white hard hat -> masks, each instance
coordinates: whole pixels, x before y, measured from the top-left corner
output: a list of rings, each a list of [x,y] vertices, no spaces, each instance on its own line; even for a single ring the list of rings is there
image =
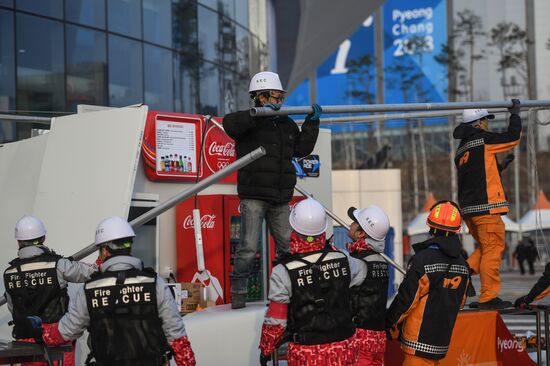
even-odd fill
[[[348,210],[348,215],[350,218],[358,223],[368,236],[376,241],[384,241],[389,228],[389,219],[385,212],[380,207],[372,205],[364,209],[357,209],[351,206]]]
[[[42,237],[46,234],[46,230],[43,222],[39,219],[31,215],[25,215],[17,221],[15,228],[15,239],[18,240],[25,241],[34,239]]]
[[[131,226],[126,220],[122,218],[117,216],[113,216],[105,219],[100,222],[96,230],[95,239],[95,244],[98,245],[113,241],[113,240],[131,237],[135,237],[135,233]]]
[[[464,109],[462,115],[462,123],[470,123],[478,120],[484,117],[486,117],[489,119],[493,119],[496,117],[492,114],[488,114],[490,113],[485,109]]]
[[[319,202],[313,199],[308,198],[295,205],[289,217],[290,224],[293,230],[300,234],[310,236],[316,236],[325,232],[327,228],[327,222],[325,210]]]
[[[249,87],[249,93],[258,91],[267,90],[276,90],[286,92],[283,88],[279,78],[278,74],[271,72],[266,71],[264,72],[260,72],[254,75],[251,79]]]

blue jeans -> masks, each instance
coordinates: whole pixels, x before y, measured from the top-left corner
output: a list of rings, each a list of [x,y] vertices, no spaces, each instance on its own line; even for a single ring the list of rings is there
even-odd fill
[[[272,204],[265,201],[250,199],[242,199],[240,202],[241,220],[241,238],[235,254],[234,263],[234,270],[231,274],[231,291],[235,293],[246,293],[248,278],[253,267],[258,249],[263,219],[265,218],[270,232],[275,241],[277,256],[280,256],[289,252],[289,246],[291,230],[289,222],[290,209],[287,203],[281,204]]]

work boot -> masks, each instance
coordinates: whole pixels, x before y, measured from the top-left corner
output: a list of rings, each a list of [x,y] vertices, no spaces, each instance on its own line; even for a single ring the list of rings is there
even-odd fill
[[[240,309],[245,307],[246,305],[247,293],[231,292],[231,308],[234,309]]]
[[[472,301],[469,305],[468,303],[468,307],[472,309],[476,309],[479,308],[479,302],[475,301],[473,303]]]
[[[486,302],[480,302],[479,305],[479,309],[482,310],[498,310],[513,307],[512,303],[508,301],[504,301],[498,297]]]

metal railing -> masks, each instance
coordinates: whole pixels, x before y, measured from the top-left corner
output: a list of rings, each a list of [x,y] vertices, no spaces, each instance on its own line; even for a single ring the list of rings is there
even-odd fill
[[[364,113],[387,112],[427,111],[438,111],[464,109],[487,108],[487,109],[498,108],[508,108],[512,107],[512,101],[482,101],[478,102],[457,102],[435,103],[414,103],[392,104],[343,105],[334,105],[322,106],[322,114],[349,113]],[[269,116],[299,114],[304,114],[313,113],[312,106],[297,106],[295,107],[284,107],[277,111],[264,107],[255,107],[250,110],[250,116]],[[550,100],[525,100],[521,102],[521,109],[537,107],[550,107]]]

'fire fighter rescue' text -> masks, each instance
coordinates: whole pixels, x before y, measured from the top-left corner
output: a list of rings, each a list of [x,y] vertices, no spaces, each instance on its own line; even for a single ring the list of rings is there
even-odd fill
[[[136,285],[130,285],[120,289],[118,297],[112,296],[113,289],[94,289],[93,294],[94,298],[91,299],[91,304],[92,308],[107,307],[107,306],[123,304],[134,304],[152,301],[152,294],[148,291],[144,291],[144,286]]]
[[[54,281],[52,277],[47,275],[49,274],[45,272],[25,272],[22,279],[19,274],[11,274],[8,283],[8,289],[21,288],[23,287],[53,285]]]
[[[341,263],[336,262],[334,263],[326,263],[321,265],[319,269],[321,273],[321,278],[328,280],[332,278],[337,278],[341,276],[348,276],[349,274],[347,268],[341,267]],[[307,269],[300,269],[298,272],[298,276],[297,283],[299,287],[303,286],[313,284],[313,268]]]

